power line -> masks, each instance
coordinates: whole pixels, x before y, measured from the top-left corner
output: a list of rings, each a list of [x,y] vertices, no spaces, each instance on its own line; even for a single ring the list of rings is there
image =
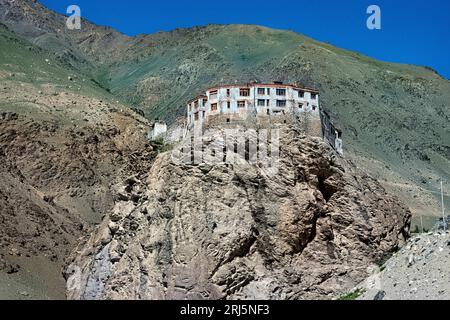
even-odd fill
[[[441,200],[442,210],[443,218],[443,222],[444,232],[447,228],[446,219],[445,215],[444,200],[443,184],[443,180],[441,179]]]

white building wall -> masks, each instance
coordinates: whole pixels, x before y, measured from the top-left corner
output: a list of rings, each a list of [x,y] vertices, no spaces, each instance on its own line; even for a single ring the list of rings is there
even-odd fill
[[[268,109],[270,115],[283,114],[288,114],[294,112],[308,112],[319,117],[319,95],[305,89],[297,88],[287,85],[259,84],[252,84],[248,86],[227,86],[220,88],[211,89],[206,92],[207,101],[203,105],[203,97],[197,99],[198,103],[198,109],[194,108],[195,100],[188,105],[188,127],[202,127],[207,121],[209,116],[228,114],[239,114],[244,117],[246,112],[256,108],[258,115],[267,115]],[[251,91],[249,96],[240,96],[240,88],[247,88]],[[277,95],[277,89],[284,89],[287,95]],[[238,108],[238,101],[245,101],[245,108]],[[282,101],[286,101],[286,105],[282,107],[277,105],[277,100]],[[264,106],[258,105],[258,100],[265,100]],[[298,93],[300,89],[305,93],[302,98]],[[258,93],[258,88],[264,89],[264,94]],[[195,121],[195,113],[198,112],[198,121]],[[212,110],[212,106],[217,104],[217,110]],[[316,94],[316,98],[312,99],[312,94]],[[300,110],[299,104],[304,105]],[[191,105],[191,109],[189,112],[189,105]]]
[[[167,125],[164,123],[157,122],[155,123],[154,123],[153,127],[150,133],[150,139],[153,140],[154,140],[165,134],[167,131]]]

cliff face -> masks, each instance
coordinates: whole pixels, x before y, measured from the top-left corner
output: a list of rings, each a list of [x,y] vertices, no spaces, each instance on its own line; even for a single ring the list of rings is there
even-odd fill
[[[296,33],[248,25],[212,25],[132,37],[128,37],[110,28],[98,26],[83,20],[82,30],[66,30],[66,17],[49,10],[34,0],[0,0],[0,21],[17,34],[47,51],[51,62],[58,61],[69,71],[108,90],[118,98],[145,111],[146,117],[163,119],[170,122],[185,114],[185,103],[207,88],[221,84],[252,81],[269,82],[276,80],[319,88],[321,105],[331,116],[334,122],[343,130],[346,156],[377,178],[389,192],[394,193],[408,204],[415,217],[414,224],[420,227],[420,216],[431,221],[440,216],[440,200],[435,196],[441,179],[450,180],[450,132],[447,127],[450,117],[450,82],[429,68],[381,62],[351,51],[343,50]],[[8,62],[4,66],[20,64],[27,68],[33,63],[19,59],[6,59],[17,55],[10,54],[9,46],[1,46],[0,62]],[[61,81],[50,71],[52,83]],[[17,56],[24,56],[23,50]]]
[[[278,175],[273,176],[240,158],[235,164],[195,165],[174,163],[170,153],[161,154],[154,163],[146,180],[142,182],[139,177],[127,179],[124,185],[117,186],[116,204],[91,237],[85,240],[72,254],[66,272],[69,299],[285,299],[330,298],[353,287],[365,277],[367,267],[382,260],[387,253],[396,249],[407,237],[410,218],[410,212],[394,198],[388,195],[378,183],[335,154],[321,139],[302,137],[293,129],[283,128],[280,137],[281,146]],[[218,132],[212,132],[210,138],[217,136]]]
[[[145,133],[140,122],[128,115],[111,112],[97,112],[97,119],[103,126],[98,128],[88,123],[76,127],[62,124],[50,119],[42,119],[43,115],[30,108],[30,115],[0,111],[0,297],[4,299],[30,298],[35,299],[65,299],[65,283],[61,273],[64,260],[77,244],[77,238],[90,232],[93,225],[97,225],[114,204],[109,185],[118,178],[122,180],[132,172],[140,170],[140,166],[151,162],[153,151],[151,146],[146,146]],[[133,144],[129,142],[130,136],[136,138]],[[41,116],[40,120],[32,116]],[[47,108],[43,103],[40,108]],[[142,156],[146,161],[139,161]]]
[[[105,92],[95,84],[68,71],[48,52],[32,45],[0,26],[0,236],[0,299],[65,299],[65,281],[61,273],[64,260],[77,244],[77,238],[88,233],[114,205],[109,186],[136,172],[147,172],[156,153],[151,144],[145,137],[150,124]]]

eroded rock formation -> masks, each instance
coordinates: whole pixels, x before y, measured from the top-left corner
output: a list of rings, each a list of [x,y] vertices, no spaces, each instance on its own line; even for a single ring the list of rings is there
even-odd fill
[[[397,199],[387,194],[377,182],[357,169],[353,164],[337,156],[321,139],[305,137],[295,130],[284,128],[280,134],[281,145],[278,175],[272,176],[241,158],[234,165],[178,164],[172,160],[170,152],[162,154],[155,161],[145,182],[134,176],[117,188],[116,205],[91,237],[85,240],[72,254],[66,272],[69,299],[290,299],[331,298],[353,287],[365,277],[367,267],[382,260],[385,255],[397,249],[409,234],[410,212]]]

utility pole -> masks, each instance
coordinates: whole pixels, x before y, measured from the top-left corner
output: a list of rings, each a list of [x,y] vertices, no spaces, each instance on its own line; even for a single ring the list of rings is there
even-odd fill
[[[423,235],[424,231],[423,222],[423,217],[421,214],[420,218],[421,224],[421,232]]]
[[[445,211],[444,204],[444,198],[443,185],[443,181],[441,178],[441,202],[442,208],[443,220],[443,224],[444,230],[445,232],[447,228],[446,223]]]

